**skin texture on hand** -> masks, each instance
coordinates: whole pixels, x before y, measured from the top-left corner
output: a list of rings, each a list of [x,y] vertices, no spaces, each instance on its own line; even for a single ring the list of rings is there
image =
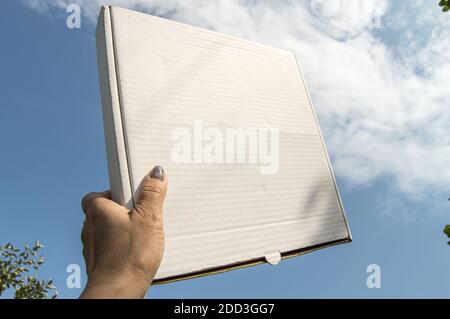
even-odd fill
[[[143,298],[157,271],[163,255],[164,247],[163,212],[163,205],[167,188],[167,178],[161,166],[156,166],[142,181],[140,196],[135,206],[131,211],[111,200],[111,195],[109,191],[101,193],[89,193],[82,199],[82,206],[86,216],[81,236],[83,244],[83,254],[86,264],[88,282],[80,298]]]

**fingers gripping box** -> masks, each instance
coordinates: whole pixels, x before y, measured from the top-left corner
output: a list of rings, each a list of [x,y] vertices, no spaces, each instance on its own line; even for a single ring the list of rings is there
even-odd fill
[[[164,213],[166,245],[163,261],[154,280],[159,283],[205,275],[265,262],[276,264],[282,259],[352,240],[331,166],[303,78],[294,55],[290,52],[153,16],[115,7],[104,6],[101,11],[97,27],[97,50],[109,174],[113,200],[132,209],[139,194],[139,183],[155,164],[163,166],[170,178]]]

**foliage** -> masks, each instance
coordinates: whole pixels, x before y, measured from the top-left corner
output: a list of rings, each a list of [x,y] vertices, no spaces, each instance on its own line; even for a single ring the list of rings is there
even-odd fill
[[[12,287],[15,291],[15,299],[40,299],[47,298],[50,292],[53,292],[52,298],[56,298],[57,294],[56,287],[53,285],[52,280],[39,280],[36,276],[38,270],[44,261],[43,255],[37,256],[39,250],[43,247],[38,240],[31,249],[27,244],[22,251],[14,246],[10,243],[0,247],[0,296],[6,291]]]
[[[444,228],[444,232],[450,239],[450,225],[446,225],[446,227]],[[448,243],[450,246],[450,241]]]
[[[450,0],[440,0],[439,5],[441,8],[442,6],[442,11],[446,12],[450,11]]]

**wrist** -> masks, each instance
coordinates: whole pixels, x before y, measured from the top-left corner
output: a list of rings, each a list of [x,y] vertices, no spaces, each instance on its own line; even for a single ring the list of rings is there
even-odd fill
[[[103,299],[118,298],[123,299],[132,298],[130,299],[137,298],[136,299],[145,297],[146,292],[151,284],[151,280],[147,279],[143,273],[141,274],[133,272],[127,271],[109,273],[104,271],[98,271],[100,272],[95,272],[89,275],[87,284],[80,298],[94,298]]]

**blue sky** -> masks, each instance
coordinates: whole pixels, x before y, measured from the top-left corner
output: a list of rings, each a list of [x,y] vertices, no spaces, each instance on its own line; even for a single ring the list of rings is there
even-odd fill
[[[450,17],[422,1],[409,1],[410,6],[398,2],[372,1],[359,12],[353,8],[328,6],[326,1],[302,1],[279,7],[272,2],[256,5],[212,1],[200,8],[197,0],[188,5],[172,1],[145,2],[134,0],[123,6],[134,7],[182,21],[293,50],[301,61],[334,166],[354,239],[353,243],[335,247],[281,262],[278,266],[263,265],[212,276],[153,287],[148,297],[255,297],[306,298],[317,297],[450,297],[450,248],[442,231],[444,225],[450,222],[450,206],[447,201],[450,179],[447,161],[450,154],[448,102],[450,98],[448,84],[450,67],[448,34]],[[108,181],[97,73],[94,29],[99,1],[76,1],[82,8],[82,29],[67,29],[65,22],[65,1],[1,1],[0,6],[0,37],[2,41],[0,53],[0,147],[0,197],[3,203],[0,224],[0,243],[10,241],[19,246],[39,240],[44,244],[45,263],[39,275],[53,278],[62,298],[77,297],[82,291],[65,287],[67,265],[75,263],[84,266],[80,237],[83,215],[80,206],[80,199],[87,191],[108,189]],[[366,267],[373,263],[381,265],[381,289],[368,289]]]

